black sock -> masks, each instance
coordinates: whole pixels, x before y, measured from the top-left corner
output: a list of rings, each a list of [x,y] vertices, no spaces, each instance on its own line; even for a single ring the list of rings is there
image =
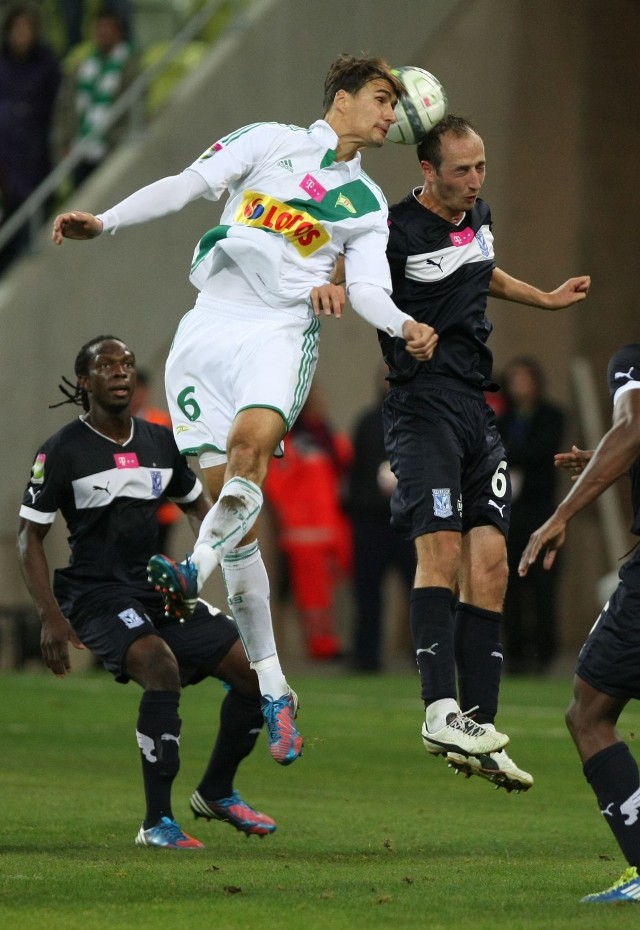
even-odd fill
[[[493,723],[497,712],[499,691],[503,662],[503,652],[500,636],[502,614],[459,602],[455,615],[455,654],[461,710],[465,711],[475,706],[479,708],[473,716],[478,724]]]
[[[143,825],[145,829],[156,825],[163,815],[172,819],[171,794],[173,782],[180,768],[179,748],[181,721],[178,712],[180,693],[171,691],[145,691],[140,702],[136,733],[141,755],[143,778],[147,808]]]
[[[589,758],[583,766],[584,773],[595,794],[602,813],[628,863],[636,868],[640,866],[640,779],[638,766],[626,743],[618,742]]]
[[[413,588],[410,599],[410,624],[413,643],[421,681],[421,694],[426,706],[438,700],[446,698],[456,699],[455,666],[453,644],[453,608],[455,600],[452,591],[445,587]]]
[[[220,713],[220,728],[212,754],[206,770],[198,786],[198,790],[206,800],[214,801],[231,796],[233,789],[233,782],[239,764],[253,749],[264,722],[259,697],[251,698],[230,689],[222,703]]]

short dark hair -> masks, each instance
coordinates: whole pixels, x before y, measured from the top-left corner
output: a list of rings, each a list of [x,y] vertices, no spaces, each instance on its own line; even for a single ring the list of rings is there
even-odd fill
[[[398,75],[394,74],[390,66],[384,59],[377,57],[365,57],[359,58],[346,54],[341,54],[331,65],[325,79],[324,88],[323,113],[326,114],[330,109],[336,94],[340,90],[344,90],[351,94],[357,93],[365,84],[375,79],[382,79],[387,81],[391,86],[398,99],[406,94],[406,88]]]
[[[442,162],[442,145],[441,140],[443,135],[448,132],[457,138],[461,138],[470,133],[479,134],[470,121],[463,117],[451,114],[446,116],[424,136],[417,146],[417,155],[420,162],[427,161],[438,171]]]

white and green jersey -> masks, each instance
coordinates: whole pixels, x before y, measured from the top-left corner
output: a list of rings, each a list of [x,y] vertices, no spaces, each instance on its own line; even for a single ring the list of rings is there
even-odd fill
[[[209,186],[204,196],[216,201],[227,189],[229,196],[218,225],[205,234],[196,247],[190,277],[195,286],[206,293],[211,276],[233,263],[251,286],[253,292],[270,307],[292,310],[297,306],[307,308],[311,289],[327,282],[339,254],[344,252],[349,285],[361,282],[378,286],[390,294],[391,284],[385,253],[387,238],[387,202],[381,190],[362,170],[359,152],[351,161],[335,161],[336,133],[323,119],[306,129],[277,123],[258,123],[246,126],[219,140],[190,166]],[[219,284],[226,282],[226,275],[216,281],[216,294],[220,298]]]
[[[327,283],[339,254],[344,253],[347,287],[352,306],[367,322],[394,337],[401,335],[404,323],[411,318],[393,303],[386,249],[388,234],[386,200],[381,190],[362,170],[359,152],[349,161],[334,160],[338,137],[327,121],[319,120],[308,129],[274,123],[256,123],[235,131],[219,141],[180,174],[154,181],[98,216],[107,233],[174,213],[201,197],[217,201],[227,190],[229,196],[218,225],[204,235],[195,249],[190,278],[203,296],[229,305],[268,306],[307,319],[312,289]]]

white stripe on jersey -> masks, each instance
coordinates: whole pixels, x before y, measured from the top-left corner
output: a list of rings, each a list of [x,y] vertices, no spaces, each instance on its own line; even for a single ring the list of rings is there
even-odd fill
[[[465,265],[470,263],[487,261],[494,259],[493,236],[489,225],[483,225],[480,230],[483,240],[481,245],[477,234],[468,243],[458,246],[453,245],[439,250],[411,255],[407,257],[405,274],[407,278],[412,280],[432,283],[440,281],[449,276]]]
[[[138,500],[152,500],[160,497],[171,479],[173,472],[172,468],[151,468],[139,466],[134,468],[113,468],[77,479],[72,482],[75,504],[78,510],[105,506],[118,497],[129,497]]]
[[[624,393],[625,394],[631,390],[640,389],[640,381],[634,381],[632,380],[625,383],[619,388],[616,391],[613,398],[613,405],[615,405]]]

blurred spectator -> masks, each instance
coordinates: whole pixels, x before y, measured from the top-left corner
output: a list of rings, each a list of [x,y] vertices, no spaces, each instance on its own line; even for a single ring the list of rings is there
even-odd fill
[[[153,406],[151,402],[151,376],[145,369],[137,367],[137,385],[131,403],[131,411],[133,415],[163,426],[172,429],[172,424],[168,412],[163,409]],[[170,539],[173,528],[182,515],[180,508],[175,504],[167,500],[160,505],[157,511],[157,517],[159,525],[158,538],[158,551],[170,554]]]
[[[53,108],[60,81],[60,67],[55,54],[42,38],[40,14],[38,8],[28,3],[18,3],[10,7],[4,16],[1,29],[0,68],[0,191],[2,223],[30,196],[51,170],[49,140]],[[28,243],[28,232],[26,226],[24,232],[17,235],[0,257],[0,268],[4,268]]]
[[[510,530],[508,543],[509,579],[504,608],[504,634],[506,669],[512,673],[540,673],[546,671],[557,654],[557,571],[545,571],[540,563],[531,566],[526,577],[519,577],[517,570],[519,560],[532,532],[554,512],[556,500],[556,471],[553,457],[562,447],[565,418],[563,411],[545,398],[544,376],[540,365],[534,358],[523,356],[512,359],[503,372],[503,388],[507,403],[507,412],[498,419],[498,427],[505,445],[510,470],[513,493]]]
[[[75,170],[74,179],[76,186],[83,182],[122,139],[128,128],[128,116],[124,117],[108,130],[102,131],[110,108],[140,73],[139,61],[125,37],[125,27],[121,16],[108,6],[98,11],[93,25],[94,43],[73,70],[65,77],[57,100],[53,128],[53,141],[57,158],[62,159],[79,139],[88,138],[84,157]]]
[[[64,27],[66,47],[66,53],[84,40],[84,23],[87,5],[86,0],[58,0],[58,7]],[[119,15],[124,25],[124,36],[130,43],[132,40],[133,0],[111,0],[107,5],[109,9]]]
[[[284,442],[285,456],[272,461],[264,489],[266,498],[275,513],[278,545],[285,556],[291,593],[300,617],[307,653],[310,658],[321,660],[338,658],[342,651],[335,615],[335,591],[340,580],[351,572],[351,543],[349,523],[341,507],[341,483],[351,458],[351,444],[348,436],[333,431],[327,416],[324,398],[318,386],[313,384],[305,405]]]
[[[398,572],[409,596],[415,572],[416,562],[413,542],[405,539],[390,526],[390,499],[396,484],[385,453],[382,413],[382,404],[387,385],[384,381],[374,405],[363,412],[356,422],[353,435],[354,451],[347,484],[346,507],[352,523],[353,535],[355,618],[352,663],[354,670],[373,672],[381,670],[383,585],[391,570]]]

